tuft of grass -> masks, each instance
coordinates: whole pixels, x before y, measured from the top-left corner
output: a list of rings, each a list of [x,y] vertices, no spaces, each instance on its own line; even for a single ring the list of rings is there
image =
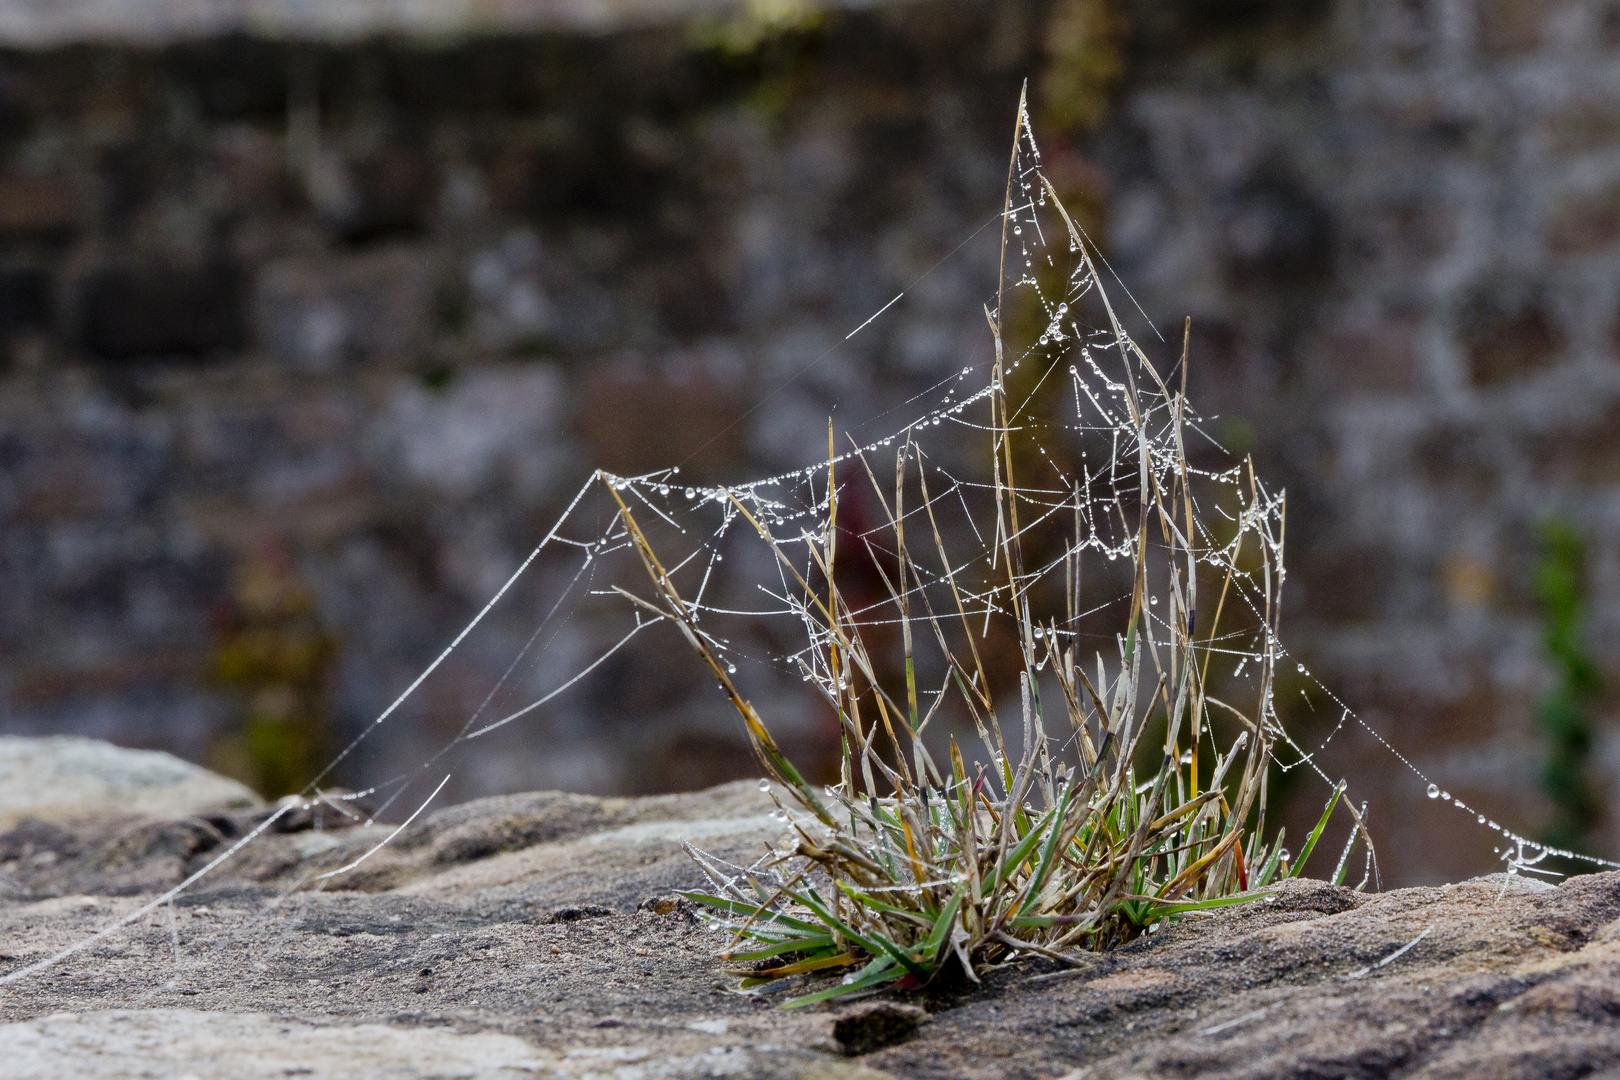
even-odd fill
[[[838,455],[831,436],[817,528],[790,533],[752,491],[722,491],[726,514],[748,525],[774,557],[807,640],[793,660],[836,715],[844,744],[838,783],[813,785],[780,750],[691,601],[638,523],[620,483],[609,483],[625,533],[652,581],[654,599],[631,599],[680,630],[740,714],[793,841],[753,867],[734,867],[691,849],[713,886],[688,895],[731,937],[722,954],[747,988],[799,985],[795,1008],[887,988],[917,987],[953,970],[977,982],[986,966],[1029,955],[1069,964],[1076,953],[1119,947],[1169,921],[1256,899],[1305,866],[1338,805],[1355,819],[1333,878],[1341,879],[1354,842],[1370,845],[1359,815],[1337,788],[1296,860],[1265,830],[1268,768],[1287,739],[1274,706],[1285,499],[1263,487],[1250,461],[1198,464],[1187,445],[1200,438],[1217,457],[1188,402],[1185,338],[1173,385],[1122,327],[1097,275],[1089,242],[1043,177],[1021,103],[1004,210],[1003,285],[987,315],[996,355],[988,386],[942,414],[987,437],[982,483],[953,480],[920,441],[939,413],[898,436],[892,483],[880,477],[873,447]],[[1009,370],[1027,362],[1060,381],[1067,360],[1076,413],[1054,429],[1009,390]],[[1049,320],[1038,341],[1015,351],[1000,322],[1009,289],[1033,290]],[[1108,462],[1067,474],[1037,441],[1054,435],[1071,446],[1106,447]],[[1068,240],[1062,294],[1047,296],[1033,259],[1057,265]],[[840,523],[840,505],[858,493],[863,524]],[[881,596],[847,586],[852,559]],[[983,752],[972,756],[938,728],[953,726]],[[1096,331],[1079,324],[1082,304],[1101,315]],[[978,537],[966,559],[951,553],[962,537]],[[970,409],[983,408],[989,421],[967,424]]]

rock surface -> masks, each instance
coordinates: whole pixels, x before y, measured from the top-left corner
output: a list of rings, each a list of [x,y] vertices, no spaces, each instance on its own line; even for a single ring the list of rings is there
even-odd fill
[[[187,855],[125,844],[123,860],[109,865],[104,846],[127,834],[50,833],[74,841],[45,866],[6,861],[0,916],[0,1048],[10,1077],[158,1077],[780,1077],[784,1078],[1469,1077],[1615,1076],[1620,1068],[1620,873],[1581,877],[1553,887],[1508,877],[1366,895],[1312,880],[1289,881],[1271,900],[1188,921],[1066,971],[1036,960],[997,968],[980,987],[954,985],[817,1012],[774,1009],[779,996],[737,994],[714,956],[721,943],[673,893],[700,882],[681,841],[733,858],[748,857],[778,828],[757,788],[738,783],[695,795],[617,801],[549,792],[484,800],[426,816],[347,874],[316,878],[369,852],[393,829],[333,826],[342,816],[288,815],[170,905],[149,902],[265,817],[262,809],[210,815],[213,840]],[[35,820],[13,825],[0,844],[15,845],[18,832],[46,835]],[[80,950],[57,965],[14,977],[71,945]],[[198,819],[179,816],[146,828],[181,830]]]
[[[215,810],[236,810],[261,806],[262,800],[246,786],[162,752],[121,749],[95,739],[67,736],[40,738],[0,736],[0,824],[11,825],[25,818],[55,821],[108,814],[180,817]]]

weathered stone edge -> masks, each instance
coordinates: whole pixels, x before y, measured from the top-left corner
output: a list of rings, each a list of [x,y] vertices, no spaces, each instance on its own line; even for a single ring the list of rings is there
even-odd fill
[[[47,0],[0,0],[0,47],[45,48],[84,43],[158,45],[239,35],[274,39],[340,42],[387,36],[430,40],[496,34],[549,32],[589,35],[674,24],[697,18],[737,16],[760,6],[756,0],[75,0],[70,4]],[[806,8],[863,9],[912,3],[918,0],[802,0]]]

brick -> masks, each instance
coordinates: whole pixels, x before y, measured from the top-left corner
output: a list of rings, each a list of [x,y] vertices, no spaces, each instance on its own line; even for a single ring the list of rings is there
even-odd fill
[[[46,238],[68,233],[76,223],[79,213],[78,199],[67,181],[62,179],[14,175],[0,176],[0,236],[12,238]]]
[[[1330,271],[1333,263],[1333,222],[1322,204],[1298,182],[1285,176],[1262,174],[1247,181],[1229,198],[1224,217],[1222,237],[1228,272],[1237,283],[1259,279],[1271,285],[1297,285],[1323,279]]]
[[[1497,590],[1496,572],[1488,561],[1474,553],[1458,551],[1445,557],[1438,568],[1438,575],[1446,599],[1453,609],[1465,612],[1481,610],[1492,600]]]
[[[1463,425],[1435,423],[1414,445],[1411,460],[1419,476],[1435,487],[1456,492],[1477,503],[1484,503],[1500,488],[1502,476],[1498,447],[1490,435]]]
[[[1612,148],[1620,144],[1620,105],[1608,102],[1598,103],[1581,103],[1558,112],[1547,121],[1550,149],[1556,153],[1579,153]]]
[[[584,387],[578,422],[580,432],[592,450],[594,463],[613,472],[631,475],[680,464],[684,475],[701,481],[725,476],[741,461],[745,425],[735,422],[742,414],[741,402],[728,388],[706,374],[680,378],[656,374],[622,372],[594,376]]]
[[[1554,255],[1567,256],[1586,255],[1614,247],[1620,240],[1620,183],[1598,191],[1569,197],[1553,211],[1548,231],[1549,247]]]
[[[1372,273],[1409,272],[1422,269],[1453,248],[1457,231],[1455,220],[1448,207],[1434,199],[1410,198],[1389,201],[1352,217],[1344,226],[1348,234],[1345,246],[1350,254],[1373,264]]]
[[[1377,616],[1395,585],[1389,570],[1399,562],[1397,554],[1375,544],[1360,544],[1330,548],[1290,569],[1300,575],[1304,598],[1316,618],[1347,623],[1365,622]]]
[[[391,141],[356,156],[346,164],[345,200],[328,221],[342,239],[350,243],[371,243],[379,240],[417,236],[425,232],[437,192],[436,179],[428,156],[418,147]]]
[[[1409,61],[1417,59],[1434,44],[1437,37],[1435,11],[1425,0],[1366,0],[1363,5],[1364,16],[1367,20],[1373,39],[1382,42],[1398,58]]]
[[[1551,5],[1545,0],[1481,0],[1476,8],[1476,21],[1480,50],[1490,57],[1509,57],[1533,52],[1542,45],[1546,19]]]
[[[1595,417],[1581,422],[1563,424],[1533,442],[1529,451],[1538,473],[1546,482],[1592,486],[1620,486],[1620,414],[1620,406],[1612,406]]]
[[[49,275],[42,269],[30,267],[0,268],[0,338],[20,332],[45,329],[54,322],[54,303]]]
[[[80,301],[81,338],[88,352],[99,360],[117,362],[179,358],[197,359],[242,349],[247,337],[241,273],[229,264],[186,266],[151,264],[103,269],[90,275],[82,286]]]
[[[253,304],[256,342],[272,357],[297,369],[324,370],[343,362],[367,362],[413,356],[425,346],[431,335],[434,306],[431,258],[413,249],[394,248],[338,257],[293,258],[271,264],[260,277]]]
[[[1554,364],[1566,339],[1540,295],[1521,287],[1517,292],[1492,286],[1477,291],[1465,300],[1458,315],[1458,335],[1468,358],[1470,377],[1476,386],[1489,387],[1525,376]]]
[[[1413,327],[1407,323],[1359,328],[1350,328],[1326,333],[1311,354],[1314,378],[1322,384],[1340,390],[1357,390],[1374,393],[1401,393],[1410,391],[1415,386],[1416,356]]]

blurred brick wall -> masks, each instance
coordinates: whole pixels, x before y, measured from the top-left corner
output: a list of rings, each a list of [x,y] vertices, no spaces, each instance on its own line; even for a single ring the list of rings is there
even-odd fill
[[[765,394],[943,256],[995,209],[1018,82],[1043,66],[1043,3],[917,3],[823,16],[746,54],[708,47],[687,22],[591,36],[537,31],[324,45],[229,36],[174,45],[65,45],[0,57],[0,321],[8,357],[0,390],[0,547],[9,601],[0,613],[0,726],[9,731],[75,730],[206,759],[242,717],[241,695],[213,674],[246,574],[267,551],[314,594],[333,648],[325,705],[338,740],[384,706],[518,562],[592,465],[667,465],[672,442],[767,402],[693,466],[712,478],[757,475],[814,455],[833,401],[844,423],[877,413],[984,347],[978,303],[994,276],[994,244],[969,244],[887,319],[783,392]],[[1595,766],[1605,784],[1620,774],[1620,366],[1620,5],[1596,0],[1130,0],[1126,79],[1109,118],[1093,135],[1047,138],[1051,166],[1095,195],[1113,265],[1162,328],[1194,316],[1194,395],[1220,436],[1289,486],[1291,580],[1284,639],[1323,679],[1452,793],[1529,831],[1544,817],[1532,704],[1548,683],[1531,584],[1536,516],[1560,510],[1588,537],[1593,646],[1609,675]],[[728,721],[678,692],[684,675],[638,669],[638,682],[677,690],[585,706],[467,760],[455,795],[530,786],[639,791],[754,772]],[[1493,836],[1434,803],[1370,739],[1343,733],[1322,759],[1371,801],[1388,881],[1435,880],[1490,868]],[[352,783],[421,759],[485,685],[470,675],[353,768]],[[1324,737],[1338,710],[1292,685],[1292,717]],[[471,665],[495,673],[527,631],[515,618]]]
[[[1586,536],[1591,648],[1607,674],[1592,772],[1606,790],[1610,816],[1594,846],[1620,857],[1620,363],[1620,5],[1606,0],[1348,0],[1298,3],[1135,4],[1138,44],[1128,93],[1096,151],[1112,181],[1110,233],[1115,266],[1155,317],[1194,316],[1194,396],[1230,444],[1252,446],[1267,473],[1289,484],[1290,603],[1283,639],[1323,680],[1442,786],[1488,814],[1532,834],[1549,812],[1536,790],[1545,751],[1532,716],[1549,682],[1533,585],[1538,516],[1563,513]],[[1489,864],[1497,837],[1434,801],[1369,738],[1338,735],[1321,761],[1372,803],[1386,867],[1399,880],[1441,881]],[[1313,690],[1315,721],[1293,685],[1291,715],[1326,737],[1340,712]]]
[[[824,453],[828,413],[850,426],[891,406],[986,349],[980,300],[994,271],[995,229],[929,278],[906,310],[782,385],[995,214],[1031,24],[1024,9],[948,3],[761,28],[756,45],[715,44],[719,28],[680,23],[601,36],[530,33],[336,45],[236,37],[163,46],[89,45],[0,55],[0,553],[8,586],[0,620],[0,728],[13,732],[74,731],[175,752],[280,787],[319,727],[328,757],[379,713],[517,567],[595,465],[633,473],[684,461],[692,479],[739,479],[802,464]],[[711,700],[694,664],[667,643],[616,657],[608,693],[588,693],[480,743],[459,765],[448,798],[539,786],[627,792],[699,786],[758,772],[734,719]],[[357,786],[409,771],[451,736],[527,639],[558,566],[543,561],[534,579],[337,778]],[[566,623],[541,674],[584,664],[600,646],[592,627]],[[776,713],[789,744],[822,753],[818,724],[790,701]],[[260,596],[316,598],[311,616]]]

